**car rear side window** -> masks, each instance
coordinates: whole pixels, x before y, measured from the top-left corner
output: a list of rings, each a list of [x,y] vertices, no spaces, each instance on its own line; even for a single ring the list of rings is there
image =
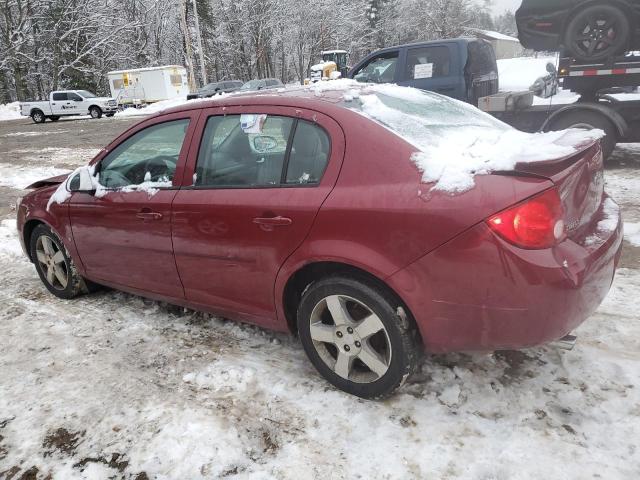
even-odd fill
[[[297,123],[288,162],[285,182],[288,184],[319,184],[328,162],[330,150],[330,141],[326,132],[320,127],[312,123],[300,119]]]
[[[171,186],[176,167],[189,123],[189,119],[181,119],[153,125],[136,133],[120,144],[103,159],[99,167],[99,183],[108,188],[118,188],[150,182],[160,184],[155,186]]]
[[[407,55],[405,79],[410,80],[444,77],[449,76],[450,72],[450,50],[445,46],[429,46],[408,49]]]
[[[55,101],[63,101],[67,100],[67,93],[57,92],[59,93],[54,93],[52,98],[54,102]]]
[[[241,115],[214,116],[209,118],[204,131],[197,162],[195,186],[228,187],[241,187],[248,188],[255,187],[276,186],[281,183],[282,173],[288,151],[288,143],[294,119],[287,117],[262,114],[245,114]]]

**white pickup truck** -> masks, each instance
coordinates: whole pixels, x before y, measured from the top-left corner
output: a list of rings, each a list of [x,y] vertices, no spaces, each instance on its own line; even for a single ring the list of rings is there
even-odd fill
[[[22,116],[30,116],[35,123],[44,123],[47,118],[55,122],[62,116],[85,115],[89,115],[93,118],[100,118],[103,114],[109,117],[114,115],[117,110],[117,102],[114,98],[98,97],[92,93],[85,90],[66,90],[50,92],[49,101],[36,101],[24,102],[20,104]]]

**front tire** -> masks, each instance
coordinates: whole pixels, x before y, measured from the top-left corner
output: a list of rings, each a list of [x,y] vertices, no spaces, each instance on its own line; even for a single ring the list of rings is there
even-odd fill
[[[34,110],[31,114],[32,121],[37,124],[43,123],[47,120],[43,112],[39,110]]]
[[[100,119],[102,116],[102,110],[98,107],[94,106],[89,109],[89,113],[92,119]]]
[[[40,278],[51,293],[60,298],[71,299],[88,290],[83,278],[80,276],[74,263],[60,238],[47,226],[40,224],[34,230],[30,239],[30,254]]]
[[[595,5],[583,9],[576,14],[567,26],[565,37],[565,45],[572,55],[581,61],[602,61],[624,52],[628,48],[631,30],[629,21],[624,12],[614,5]]]
[[[311,284],[303,294],[297,313],[298,332],[307,356],[321,375],[336,387],[348,393],[367,399],[377,399],[389,396],[414,372],[417,362],[419,351],[415,341],[415,329],[412,322],[403,314],[398,301],[386,291],[365,281],[345,276],[333,276]]]

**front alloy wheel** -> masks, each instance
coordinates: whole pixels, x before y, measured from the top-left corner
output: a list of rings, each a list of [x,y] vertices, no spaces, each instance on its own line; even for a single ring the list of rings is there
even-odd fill
[[[365,398],[382,398],[389,395],[402,384],[415,369],[419,352],[415,340],[415,327],[398,300],[383,287],[363,278],[343,276],[332,276],[313,283],[303,293],[297,312],[298,332],[307,355],[318,371],[331,383],[345,392]]]
[[[41,280],[50,292],[60,298],[69,299],[88,291],[88,285],[78,272],[76,267],[59,237],[46,225],[40,223],[33,231],[29,242],[31,257]]]

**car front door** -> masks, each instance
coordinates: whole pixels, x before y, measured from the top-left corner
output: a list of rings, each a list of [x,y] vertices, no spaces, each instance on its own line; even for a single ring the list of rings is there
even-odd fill
[[[183,291],[173,256],[171,237],[171,206],[177,191],[197,117],[197,111],[172,114],[152,119],[137,126],[133,133],[129,133],[94,164],[97,177],[101,187],[96,194],[74,193],[70,201],[70,219],[75,244],[87,276],[92,280],[147,293],[183,299]]]
[[[442,45],[434,45],[411,47],[407,48],[404,67],[400,72],[400,78],[399,85],[408,86],[438,93],[463,100],[464,90],[459,88],[463,81],[455,67],[458,61],[456,48],[451,44]]]
[[[249,107],[229,107],[205,110],[200,119],[202,133],[200,140],[194,138],[185,177],[192,186],[183,186],[175,197],[173,208],[173,240],[176,262],[188,300],[208,307],[221,314],[268,326],[275,320],[274,285],[279,268],[304,240],[312,225],[318,210],[335,184],[344,153],[344,136],[337,122],[320,113],[285,107],[260,106],[253,109]]]
[[[71,113],[88,113],[88,103],[84,99],[84,98],[77,94],[73,92],[68,92],[67,94],[68,102],[67,106]]]

